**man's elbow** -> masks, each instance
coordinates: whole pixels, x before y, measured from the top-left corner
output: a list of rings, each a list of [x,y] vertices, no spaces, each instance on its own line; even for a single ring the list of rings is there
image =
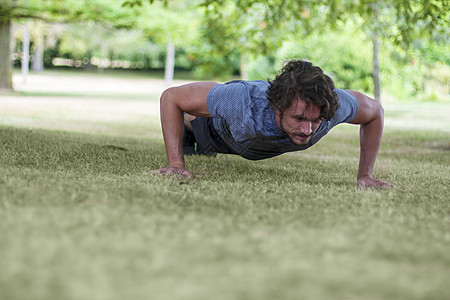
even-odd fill
[[[375,101],[375,109],[374,107],[375,114],[375,118],[378,119],[384,120],[384,110],[382,106],[379,102],[375,100],[374,103]]]
[[[363,102],[365,105],[365,110],[367,114],[367,123],[371,122],[375,120],[383,120],[384,118],[384,110],[381,104],[381,103],[374,99],[364,95],[365,97]]]
[[[160,101],[160,110],[161,112],[170,110],[171,112],[174,108],[179,109],[180,109],[180,105],[179,101],[180,99],[178,90],[177,92],[177,87],[172,87],[167,89],[161,94]]]
[[[160,104],[163,105],[163,103],[167,103],[168,102],[173,101],[174,97],[173,98],[174,92],[174,88],[172,87],[167,89],[161,94],[160,100]]]

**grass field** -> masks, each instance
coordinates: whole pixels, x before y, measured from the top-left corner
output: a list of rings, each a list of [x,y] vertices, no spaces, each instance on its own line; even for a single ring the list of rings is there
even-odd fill
[[[390,103],[385,105],[386,125],[383,143],[375,170],[375,176],[395,184],[396,189],[376,190],[360,190],[355,187],[359,147],[357,126],[342,125],[309,150],[259,162],[248,161],[235,156],[187,157],[187,164],[197,177],[191,181],[147,174],[166,163],[158,116],[158,96],[164,88],[161,81],[140,76],[128,77],[48,71],[42,74],[31,74],[25,86],[15,77],[17,94],[0,96],[0,299],[66,300],[155,299],[318,299],[368,299],[450,299],[450,171],[450,103]]]

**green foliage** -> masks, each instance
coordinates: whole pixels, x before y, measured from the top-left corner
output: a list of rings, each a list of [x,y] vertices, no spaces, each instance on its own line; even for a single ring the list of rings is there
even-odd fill
[[[265,39],[269,41],[280,34],[288,34],[292,28],[298,28],[299,24],[302,29],[308,32],[322,31],[330,27],[334,29],[340,26],[346,20],[359,16],[363,21],[362,25],[369,34],[376,33],[392,39],[403,46],[410,45],[417,37],[428,36],[434,32],[448,33],[449,10],[447,1],[435,0],[403,1],[405,0],[385,1],[348,1],[332,0],[316,2],[312,1],[277,0],[266,1],[204,0],[201,5],[205,7],[207,20],[219,22],[224,29],[233,31],[242,36],[250,36],[256,45],[275,45],[265,41],[258,43],[257,35],[260,31],[256,26],[244,26],[253,24],[252,13],[254,12],[265,25],[268,30],[263,30]],[[274,49],[270,47],[259,47],[257,54],[263,53],[268,49]]]
[[[157,44],[146,38],[144,34],[140,30],[118,29],[91,21],[89,22],[68,24],[64,25],[47,25],[47,28],[41,32],[47,39],[47,46],[44,53],[46,67],[53,67],[52,62],[53,58],[65,58],[73,60],[84,60],[82,67],[93,67],[87,63],[91,58],[102,59],[126,61],[126,65],[130,68],[145,69],[162,69],[164,65],[165,56],[166,49],[165,45]],[[187,58],[186,49],[178,48],[176,52],[176,64],[177,68],[186,69],[192,68],[192,62]],[[16,47],[15,51],[18,64],[20,59],[22,34],[21,30],[16,30]]]
[[[217,1],[209,0],[202,3],[205,8],[208,29],[213,28],[205,35],[215,52],[237,51],[238,53],[253,54],[261,64],[254,64],[249,73],[252,78],[272,74],[274,67],[267,65],[271,62],[259,56],[272,56],[283,57],[283,50],[278,51],[278,46],[287,40],[284,47],[301,34],[304,41],[304,33],[328,36],[327,29],[336,29],[350,19],[356,19],[370,40],[375,34],[386,42],[401,46],[406,52],[418,39],[438,34],[448,37],[448,27],[449,11],[447,1],[434,1],[422,0],[413,2],[409,1],[343,1],[333,0],[322,2],[292,1]],[[337,82],[343,87],[355,87],[367,91],[373,90],[371,64],[367,59],[373,55],[362,56],[358,44],[356,52],[346,48],[359,42],[347,40],[347,45],[338,39],[329,38],[331,43],[317,43],[318,48],[313,50],[303,43],[299,50],[286,53],[288,57],[296,58],[300,55],[306,55],[333,74]],[[254,11],[260,20],[268,30],[259,30],[251,17]],[[423,89],[424,85],[413,79],[414,90]],[[333,45],[332,51],[344,54],[329,57],[329,44]],[[362,53],[369,54],[367,46],[361,46]],[[262,35],[262,43],[257,35]]]
[[[319,34],[311,34],[307,36],[294,36],[286,40],[274,56],[259,56],[249,62],[249,74],[251,79],[262,79],[273,78],[276,73],[282,66],[284,61],[291,59],[306,59],[319,66],[329,75],[333,78],[337,87],[358,90],[373,94],[373,87],[371,71],[372,63],[371,44],[360,30],[352,23],[348,23],[345,27],[338,31]],[[450,50],[448,44],[430,39],[416,45],[407,52],[399,47],[387,42],[382,43],[381,56],[381,79],[387,98],[393,97],[400,100],[431,101],[437,101],[448,100],[449,88],[450,67],[448,63]]]
[[[194,73],[197,78],[202,79],[213,79],[217,80],[226,81],[230,79],[233,75],[239,72],[239,54],[235,52],[224,55],[217,54],[214,50],[211,50],[211,46],[207,47],[204,43],[202,46],[195,49],[192,54],[194,59]]]
[[[198,26],[199,26],[200,13],[197,8],[196,1],[179,1],[167,7],[155,2],[152,6],[142,5],[139,16],[137,27],[142,30],[143,34],[148,38],[152,39],[156,43],[166,45],[170,42],[177,46],[186,46],[192,43],[199,38]]]
[[[382,38],[382,56],[381,73],[383,88],[396,97],[404,99],[420,98],[448,99],[448,67],[450,63],[446,3],[441,1],[384,1],[375,3],[368,1],[345,1],[333,0],[322,2],[284,0],[264,1],[207,0],[199,1],[158,1],[136,0],[123,1],[103,0],[88,1],[54,0],[43,1],[31,0],[7,0],[0,4],[3,17],[14,18],[25,18],[32,17],[54,21],[69,21],[92,20],[64,28],[66,32],[57,33],[56,42],[45,49],[47,64],[55,57],[64,57],[76,60],[94,57],[128,61],[141,68],[163,68],[167,43],[172,42],[176,45],[176,67],[193,70],[197,78],[226,80],[239,75],[241,56],[249,58],[247,68],[251,79],[271,79],[281,67],[284,60],[294,58],[305,58],[320,66],[333,77],[337,86],[371,92],[373,88],[370,37],[375,32]],[[135,28],[129,31],[117,28]],[[422,37],[431,35],[430,41]],[[20,47],[20,37],[15,44]],[[51,35],[43,29],[44,35]]]
[[[202,36],[209,52],[203,53],[209,56],[217,57],[224,56],[228,61],[220,62],[215,59],[209,63],[216,63],[215,69],[220,70],[224,64],[229,65],[228,58],[231,55],[255,56],[260,55],[269,55],[277,49],[285,37],[286,30],[289,30],[284,19],[285,13],[288,9],[290,4],[282,4],[277,2],[241,1],[228,0],[226,1],[203,1],[201,5],[204,7],[204,14],[202,26]],[[229,66],[226,70],[228,71],[233,68]],[[201,66],[202,69],[208,69],[208,67]],[[297,1],[297,5],[301,6],[301,4]]]
[[[383,85],[387,95],[390,95],[397,99],[409,101],[449,101],[450,89],[449,83],[450,73],[449,57],[450,49],[448,44],[443,43],[439,39],[434,38],[430,39],[423,39],[412,44],[410,48],[407,52],[402,48],[393,44],[385,42],[382,48],[381,77]]]
[[[343,19],[354,19],[355,15],[360,17],[362,21],[361,27],[370,35],[376,34],[390,40],[397,45],[407,48],[417,39],[430,36],[436,33],[443,34],[448,34],[449,9],[447,0],[421,0],[413,1],[397,0],[375,1],[368,0],[362,1],[343,1],[333,0],[329,2],[336,2],[338,6],[342,7],[341,14],[344,15]]]
[[[282,67],[284,61],[292,59],[305,59],[322,68],[326,73],[332,77],[337,87],[348,89],[352,89],[366,91],[371,91],[373,88],[371,80],[371,46],[364,40],[364,36],[352,26],[347,26],[345,29],[337,32],[329,32],[321,35],[313,34],[306,36],[297,35],[284,42],[276,54],[271,65],[270,60],[259,57],[256,62],[251,64],[252,68],[250,72],[253,79],[260,77],[265,78],[269,75],[274,75],[276,71]]]
[[[78,39],[73,36],[69,35],[66,35],[59,45],[59,52],[61,55],[63,57],[75,59],[82,59],[85,57],[88,50],[85,41]]]
[[[135,9],[121,7],[121,2],[113,0],[83,0],[79,1],[71,0],[47,0],[43,1],[39,0],[9,0],[0,2],[0,8],[1,16],[8,19],[22,19],[35,18],[53,22],[68,22],[94,20],[114,24],[118,27],[125,27],[129,28],[134,25],[136,13]]]
[[[420,50],[420,54],[426,64],[440,63],[446,65],[450,65],[450,36],[443,36],[442,38],[430,39],[423,41],[417,49]]]
[[[450,87],[450,66],[439,62],[431,64],[427,64],[422,61],[414,60],[416,63],[409,63],[405,64],[392,59],[384,59],[385,66],[382,71],[382,78],[386,92],[390,95],[399,100],[408,101],[449,101]]]
[[[275,57],[269,56],[258,56],[249,60],[248,67],[249,80],[273,80],[275,76],[281,67],[283,65],[275,63],[276,60]]]
[[[144,4],[143,0],[125,0],[122,4],[123,7],[140,7],[144,5]],[[161,0],[161,2],[165,5],[163,6],[168,6],[169,1],[167,0]],[[148,3],[152,4],[156,1],[154,0],[146,0],[148,1]]]

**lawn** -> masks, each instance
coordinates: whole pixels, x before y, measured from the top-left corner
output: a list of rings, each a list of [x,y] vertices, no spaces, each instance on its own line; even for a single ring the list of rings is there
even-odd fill
[[[164,88],[161,80],[137,77],[49,72],[31,75],[25,85],[15,76],[17,94],[0,96],[0,299],[66,300],[157,299],[256,299],[359,299],[450,299],[449,279],[450,275],[450,138],[450,103],[389,103],[385,105],[386,129],[374,176],[395,184],[395,189],[360,190],[355,187],[359,148],[357,126],[341,125],[310,150],[256,162],[233,156],[187,157],[187,165],[196,176],[192,181],[148,174],[149,170],[163,166],[166,160],[158,116],[158,96]]]

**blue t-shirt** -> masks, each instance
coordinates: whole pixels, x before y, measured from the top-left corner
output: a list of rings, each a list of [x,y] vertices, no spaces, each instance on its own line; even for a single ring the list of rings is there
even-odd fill
[[[256,160],[273,157],[286,152],[304,150],[315,144],[335,126],[341,123],[352,121],[358,110],[358,102],[352,94],[345,90],[335,89],[339,99],[339,107],[332,119],[322,121],[317,130],[308,143],[304,145],[295,145],[288,135],[281,131],[276,123],[275,110],[267,100],[268,81],[257,81],[235,81],[217,85],[210,90],[207,97],[207,104],[208,110],[213,119],[213,126],[226,144],[236,153],[248,159]]]

